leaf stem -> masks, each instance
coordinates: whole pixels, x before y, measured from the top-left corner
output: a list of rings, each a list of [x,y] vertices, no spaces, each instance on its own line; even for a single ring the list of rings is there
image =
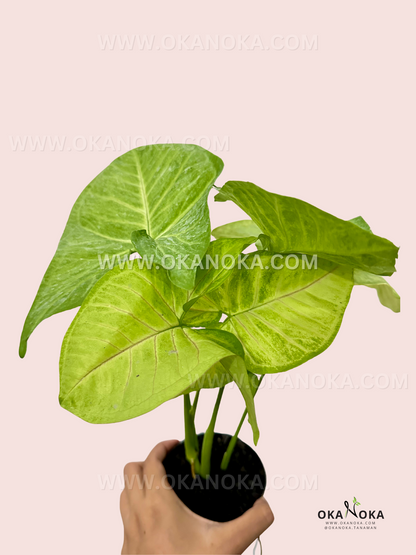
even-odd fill
[[[193,419],[195,419],[195,415],[198,402],[200,393],[200,390],[198,390],[195,395],[190,411],[190,413]]]
[[[240,431],[245,419],[247,415],[247,410],[246,408],[242,416],[239,424],[235,433],[231,439],[227,448],[226,452],[224,453],[220,468],[222,470],[226,470],[230,461],[233,452],[238,438],[238,435]]]
[[[239,423],[235,433],[231,439],[227,448],[226,453],[225,451],[220,467],[222,471],[227,469],[233,452],[242,426],[247,415],[247,409],[245,409]],[[264,377],[263,374],[260,379],[257,387],[255,393],[254,391],[253,398],[257,392]]]
[[[202,445],[201,460],[201,466],[200,473],[202,477],[206,478],[210,474],[211,464],[211,456],[215,425],[218,413],[219,408],[223,394],[224,390],[224,386],[219,389],[211,420],[207,429],[205,433]]]
[[[192,414],[192,408],[189,394],[184,394],[184,412],[185,434],[185,439],[184,443],[185,449],[185,456],[191,466],[192,476],[195,477],[195,474],[200,472],[200,465],[198,457],[199,448],[197,435],[196,434],[194,419],[194,414]]]

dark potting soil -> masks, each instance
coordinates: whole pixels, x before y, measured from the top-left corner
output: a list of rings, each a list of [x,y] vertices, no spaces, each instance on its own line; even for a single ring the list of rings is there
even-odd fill
[[[208,519],[219,522],[225,522],[241,516],[247,510],[252,507],[256,500],[262,496],[265,490],[266,482],[265,470],[260,459],[253,449],[238,438],[228,467],[225,472],[220,469],[222,458],[231,439],[230,435],[216,433],[213,440],[210,477],[205,479],[198,475],[192,478],[190,465],[185,456],[184,442],[180,443],[172,450],[168,454],[163,462],[169,483],[178,496],[187,507],[195,513]],[[198,434],[198,440],[201,453],[203,434]]]

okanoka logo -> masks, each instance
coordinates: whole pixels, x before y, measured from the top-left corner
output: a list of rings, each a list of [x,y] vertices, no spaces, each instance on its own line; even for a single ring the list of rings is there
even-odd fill
[[[344,504],[346,508],[345,518],[347,517],[349,512],[355,516],[356,517],[357,517],[356,510],[355,512],[355,507],[361,505],[356,499],[356,497],[354,497],[353,502],[353,506],[352,511],[349,507],[349,505],[348,501],[344,501]]]
[[[353,517],[358,520],[369,520],[374,521],[378,519],[384,519],[384,515],[382,509],[373,509],[361,508],[361,503],[354,496],[352,503],[347,500],[344,501],[344,509],[322,510],[318,511],[318,519],[339,520],[351,519]]]

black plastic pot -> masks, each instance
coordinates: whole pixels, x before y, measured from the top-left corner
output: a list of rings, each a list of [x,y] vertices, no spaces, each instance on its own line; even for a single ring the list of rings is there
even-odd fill
[[[220,469],[221,462],[230,440],[231,435],[216,433],[213,441],[210,476],[205,479],[200,476],[192,477],[190,465],[185,456],[184,442],[180,443],[172,450],[168,454],[163,462],[169,483],[178,496],[187,507],[195,513],[210,520],[221,522],[225,522],[236,518],[252,507],[256,500],[263,495],[266,485],[266,474],[261,460],[252,448],[238,439],[228,467],[225,472]],[[201,452],[203,434],[199,434],[198,439]]]

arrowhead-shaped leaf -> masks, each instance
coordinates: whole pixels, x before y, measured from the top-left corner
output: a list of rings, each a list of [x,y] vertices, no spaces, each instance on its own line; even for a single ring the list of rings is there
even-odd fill
[[[39,323],[49,316],[79,306],[95,283],[108,271],[108,264],[117,265],[117,256],[127,257],[132,250],[131,235],[136,230],[141,231],[152,240],[152,248],[138,245],[140,254],[153,254],[157,251],[173,254],[176,259],[182,253],[203,255],[209,244],[210,226],[206,199],[211,186],[223,169],[222,160],[196,145],[170,145],[142,146],[130,151],[116,159],[85,188],[74,205],[57,250],[45,274],[24,325],[19,352],[21,357],[25,355],[28,338]],[[171,273],[171,279],[180,286],[192,288],[195,270],[188,272],[175,269]]]
[[[259,431],[256,417],[254,401],[254,395],[252,387],[252,381],[248,375],[244,360],[240,357],[234,357],[231,359],[223,359],[221,363],[237,384],[245,401],[248,415],[248,419],[253,431],[253,440],[256,446],[259,438]]]
[[[217,227],[212,231],[212,235],[216,238],[242,238],[250,236],[254,236],[258,238],[256,241],[256,246],[258,250],[262,250],[267,247],[263,243],[269,244],[269,238],[263,234],[260,228],[251,220],[241,220],[239,221],[233,222]]]
[[[400,296],[393,288],[383,277],[357,269],[354,269],[354,285],[363,285],[375,289],[377,292],[378,297],[381,304],[396,313],[400,313]]]
[[[318,259],[317,268],[303,268],[300,261],[298,269],[289,269],[286,264],[286,259],[280,261],[283,269],[277,270],[272,269],[272,255],[254,253],[246,259],[247,268],[235,270],[221,286],[201,299],[206,304],[208,299],[219,311],[226,313],[229,317],[221,324],[217,324],[218,328],[235,334],[240,340],[246,352],[245,361],[248,371],[259,374],[281,372],[299,365],[324,351],[332,342],[338,332],[353,285],[351,268],[334,264],[328,261]],[[256,260],[261,261],[261,267],[253,267]],[[200,307],[200,300],[192,308],[197,311]]]
[[[378,297],[381,304],[396,313],[400,313],[400,296],[385,279],[380,276],[358,269],[354,269],[354,285],[363,285],[375,289],[377,292]],[[368,231],[371,232],[371,228],[363,218],[359,216],[350,220],[350,221]]]
[[[218,227],[212,230],[212,234],[216,239],[223,238],[242,238],[252,236],[258,237],[263,231],[251,220],[240,220],[234,222],[228,223]]]
[[[213,311],[207,306],[207,311],[201,311],[201,307],[196,311],[188,313],[197,300],[199,298],[220,286],[228,277],[235,267],[238,267],[238,258],[242,251],[255,241],[256,237],[234,238],[236,239],[223,238],[212,241],[197,270],[194,288],[188,294],[188,300],[184,307],[185,313],[180,321],[186,325],[199,326],[206,326],[219,320],[221,314],[214,310],[213,318],[205,313]],[[200,314],[203,318],[198,318]]]
[[[192,267],[196,256],[202,256],[208,247],[210,235],[210,222],[207,201],[209,189],[179,221],[174,221],[172,226],[166,226],[167,230],[158,235],[153,231],[154,238],[148,234],[146,230],[138,230],[132,233],[131,238],[133,245],[139,254],[149,259],[153,259],[155,264],[160,264],[169,269],[169,275],[172,281],[177,285],[185,289],[193,289],[197,267]],[[190,200],[183,197],[179,199],[175,190],[175,202],[170,196],[168,202],[172,209],[178,202],[184,205]],[[174,216],[165,213],[163,222],[168,223]],[[157,210],[161,209],[160,205]]]
[[[84,302],[65,336],[61,352],[60,369],[60,402],[63,407],[89,422],[98,423],[116,422],[136,417],[185,392],[217,363],[225,358],[245,356],[240,343],[233,334],[220,330],[197,330],[181,327],[179,323],[187,292],[171,283],[165,270],[139,270],[136,265],[130,270],[117,268],[110,271],[97,283]]]
[[[253,440],[256,446],[259,438],[259,431],[255,412],[254,397],[256,390],[256,381],[258,384],[258,379],[255,375],[248,372],[247,371],[243,358],[236,356],[233,356],[223,359],[211,367],[211,369],[207,372],[184,393],[195,391],[206,388],[221,387],[229,383],[234,381],[239,388],[245,401],[249,420],[253,433]]]
[[[222,312],[218,307],[209,297],[205,296],[195,299],[194,303],[191,301],[185,304],[186,310],[181,318],[181,323],[186,326],[193,327],[213,327],[221,320]]]
[[[230,181],[225,184],[215,198],[216,202],[231,200],[247,213],[264,234],[271,238],[271,250],[276,253],[303,253],[317,256],[341,264],[359,268],[380,275],[391,275],[395,270],[395,260],[398,254],[398,248],[388,240],[377,236],[353,222],[345,221],[329,214],[301,200],[268,192],[249,182]]]

